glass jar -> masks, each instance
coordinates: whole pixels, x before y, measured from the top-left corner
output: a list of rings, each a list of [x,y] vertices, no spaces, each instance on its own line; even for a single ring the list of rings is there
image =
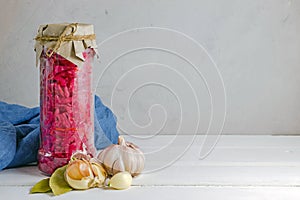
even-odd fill
[[[38,154],[38,166],[41,171],[49,175],[53,173],[55,169],[67,164],[72,154],[78,151],[82,151],[93,156],[96,152],[94,144],[94,98],[92,90],[92,69],[93,59],[95,55],[95,51],[92,45],[86,47],[83,52],[74,52],[72,53],[83,54],[78,57],[68,57],[63,55],[64,53],[60,54],[59,49],[55,49],[58,41],[56,41],[51,45],[47,44],[47,37],[43,35],[40,39],[43,43],[39,57],[40,61],[40,128],[41,132],[40,139],[40,148]],[[72,42],[72,37],[69,36],[74,34],[74,27],[67,24],[62,26],[63,30],[51,35],[57,34],[57,40],[69,26],[70,35],[67,32],[65,37],[70,37],[70,41],[65,41],[65,43]],[[70,56],[74,48],[65,48],[64,52],[69,51]],[[80,28],[80,24],[76,24],[76,30]]]

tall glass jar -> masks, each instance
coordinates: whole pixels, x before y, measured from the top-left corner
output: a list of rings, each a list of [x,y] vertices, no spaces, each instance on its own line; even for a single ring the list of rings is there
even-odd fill
[[[51,24],[49,25],[41,26],[37,38],[36,50],[39,57],[40,65],[40,128],[41,132],[40,139],[40,148],[38,154],[38,166],[41,171],[49,175],[53,173],[55,169],[68,163],[71,155],[77,151],[83,151],[93,156],[96,151],[94,144],[94,99],[92,89],[92,69],[93,59],[95,55],[95,44],[93,34],[91,31],[91,25],[81,24]],[[78,47],[81,41],[82,45]],[[79,49],[76,49],[76,44]]]

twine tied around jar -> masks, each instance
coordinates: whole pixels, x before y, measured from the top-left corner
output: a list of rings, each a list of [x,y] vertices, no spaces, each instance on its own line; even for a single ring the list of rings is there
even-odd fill
[[[72,23],[68,25],[60,35],[61,36],[46,36],[48,35],[38,36],[35,39],[35,40],[44,42],[57,41],[53,49],[52,48],[48,48],[46,55],[49,57],[51,57],[54,52],[57,52],[60,47],[62,42],[67,41],[73,41],[90,40],[94,40],[96,39],[96,35],[95,34],[83,35],[74,35],[75,31],[76,33],[78,23]],[[71,29],[71,33],[67,35],[67,33],[69,29]]]

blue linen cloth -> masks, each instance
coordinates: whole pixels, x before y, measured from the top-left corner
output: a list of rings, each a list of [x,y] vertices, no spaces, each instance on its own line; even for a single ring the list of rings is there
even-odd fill
[[[40,124],[39,111],[40,113],[39,107],[29,108],[20,105],[4,103],[0,101],[0,169],[22,166],[33,162],[37,161],[37,154],[39,146]],[[110,109],[103,104],[98,96],[95,96],[95,130],[94,137],[95,145],[98,150],[107,147],[108,145],[117,143],[119,134],[116,128],[116,118]]]

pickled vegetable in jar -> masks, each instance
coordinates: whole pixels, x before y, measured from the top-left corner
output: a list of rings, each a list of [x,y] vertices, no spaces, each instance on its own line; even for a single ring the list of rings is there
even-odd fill
[[[50,24],[40,26],[36,39],[36,43],[35,48],[40,65],[40,146],[38,154],[38,166],[41,171],[49,175],[53,173],[55,169],[67,164],[72,154],[78,151],[82,151],[94,156],[96,152],[94,144],[94,97],[92,87],[92,70],[93,60],[96,53],[96,48],[95,35],[91,24]]]

